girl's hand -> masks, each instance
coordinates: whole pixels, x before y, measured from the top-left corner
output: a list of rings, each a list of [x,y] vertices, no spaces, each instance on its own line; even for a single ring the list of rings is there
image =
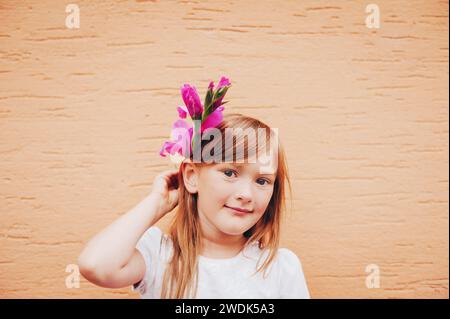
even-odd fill
[[[152,190],[150,195],[156,197],[159,203],[159,208],[158,213],[160,217],[162,217],[176,207],[178,203],[178,170],[173,169],[164,171],[156,176],[153,182]]]

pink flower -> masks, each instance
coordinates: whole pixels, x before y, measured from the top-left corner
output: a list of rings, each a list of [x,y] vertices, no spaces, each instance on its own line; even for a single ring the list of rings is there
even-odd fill
[[[223,120],[223,111],[224,109],[222,101],[231,83],[228,78],[222,76],[216,90],[214,90],[214,83],[212,80],[209,84],[205,101],[207,109],[205,111],[195,87],[185,83],[181,89],[181,93],[185,106],[181,106],[177,107],[179,118],[173,125],[171,133],[171,140],[164,142],[159,154],[164,157],[168,154],[172,155],[179,154],[187,158],[192,152],[192,144],[196,144],[204,131],[208,129],[217,127]],[[198,125],[201,120],[200,134],[195,136],[195,141],[193,141],[193,124],[186,122],[187,114],[189,114],[191,119]]]
[[[162,147],[160,151],[160,155],[164,157],[166,156],[166,153],[173,155],[177,153],[187,158],[191,151],[191,143],[193,132],[192,125],[183,120],[177,120],[173,125],[171,133],[171,141],[166,141]]]
[[[192,119],[201,119],[202,114],[203,112],[203,107],[195,87],[196,86],[192,86],[192,87],[188,84],[184,84],[184,85],[181,89],[181,91],[182,97],[190,115]]]
[[[205,119],[201,126],[201,132],[205,131],[206,129],[216,127],[222,122],[223,118],[223,113],[224,107],[222,106],[220,107],[219,107]]]

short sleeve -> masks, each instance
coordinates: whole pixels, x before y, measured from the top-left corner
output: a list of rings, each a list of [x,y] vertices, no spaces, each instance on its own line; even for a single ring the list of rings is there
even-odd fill
[[[285,248],[281,248],[279,252],[280,254],[279,276],[280,283],[279,298],[286,299],[310,299],[310,295],[308,289],[304,275],[302,265],[297,255],[290,250]]]
[[[132,285],[132,291],[138,291],[142,295],[146,293],[148,289],[154,286],[155,278],[158,265],[158,261],[160,260],[161,250],[162,231],[156,226],[152,226],[147,230],[139,240],[136,246],[136,248],[142,255],[144,259],[146,271],[142,280]]]

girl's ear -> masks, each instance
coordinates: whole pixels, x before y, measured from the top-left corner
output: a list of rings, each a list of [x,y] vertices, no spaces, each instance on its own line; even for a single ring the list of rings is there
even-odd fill
[[[185,188],[187,189],[189,193],[194,194],[198,192],[198,173],[199,175],[198,167],[196,167],[193,163],[189,162],[184,162],[182,168],[183,176],[183,180]]]

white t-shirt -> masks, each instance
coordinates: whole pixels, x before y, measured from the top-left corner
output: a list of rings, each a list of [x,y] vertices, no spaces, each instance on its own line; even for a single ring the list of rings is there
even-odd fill
[[[296,254],[286,248],[280,248],[275,258],[271,263],[263,279],[263,269],[252,276],[256,269],[258,258],[263,252],[259,266],[264,262],[268,252],[261,250],[256,242],[248,246],[237,255],[231,258],[219,259],[199,256],[199,262],[198,286],[196,298],[211,299],[222,298],[227,299],[240,298],[244,299],[249,298],[288,298],[297,299],[302,298],[306,299],[310,297],[300,261]],[[132,286],[133,291],[139,291],[142,299],[160,299],[162,281],[165,268],[169,261],[173,250],[170,237],[162,232],[157,226],[151,226],[143,235],[138,242],[136,247],[141,253],[146,263],[146,271],[143,279]],[[169,240],[162,240],[162,237]]]

